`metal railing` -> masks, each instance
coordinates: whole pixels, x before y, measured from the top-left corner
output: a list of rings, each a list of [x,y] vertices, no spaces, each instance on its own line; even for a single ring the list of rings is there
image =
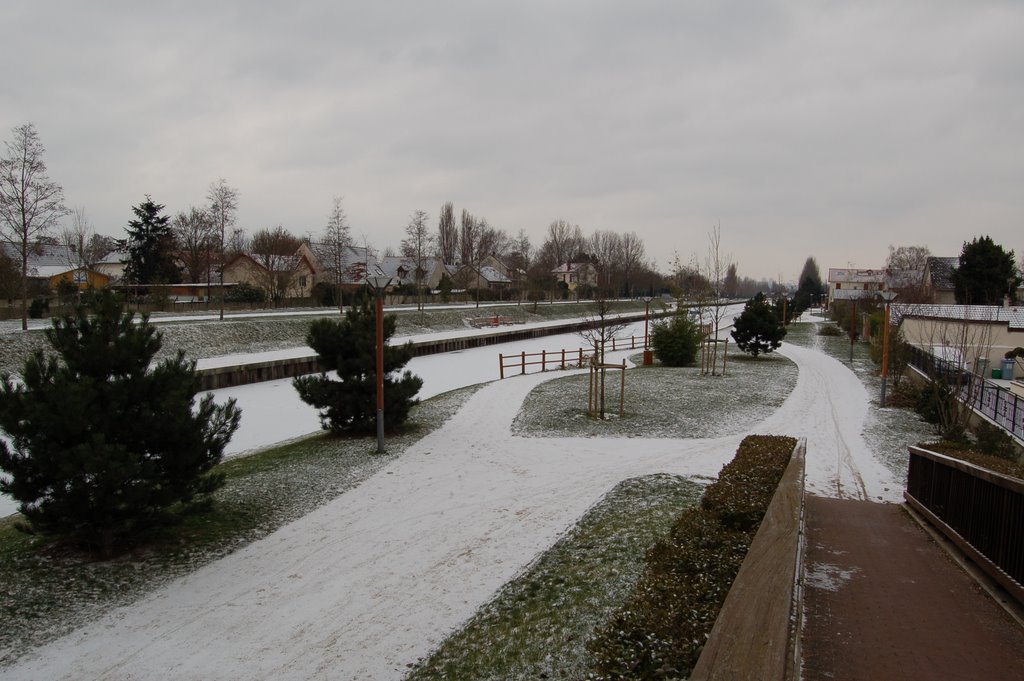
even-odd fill
[[[930,380],[941,380],[957,392],[960,400],[1005,430],[1019,440],[1024,440],[1024,399],[981,376],[966,371],[953,362],[941,359],[922,349],[911,346],[909,363],[927,376]]]
[[[905,499],[966,553],[983,569],[1024,604],[1024,481],[999,474],[966,462],[916,447],[909,447],[910,459]]]

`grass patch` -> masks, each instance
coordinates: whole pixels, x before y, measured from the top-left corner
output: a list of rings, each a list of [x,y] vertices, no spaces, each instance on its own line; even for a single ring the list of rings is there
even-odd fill
[[[42,538],[21,533],[14,528],[19,515],[0,520],[0,608],[4,623],[0,630],[0,669],[32,648],[54,639],[120,605],[128,604],[155,588],[265,536],[289,522],[303,516],[368,478],[457,411],[477,388],[473,387],[449,392],[424,401],[414,407],[408,422],[401,430],[388,436],[388,455],[376,456],[376,437],[338,438],[320,435],[225,462],[218,469],[226,473],[226,485],[215,493],[215,504],[211,512],[189,516],[181,524],[160,530],[146,546],[102,562]]]
[[[697,368],[672,368],[657,364],[628,370],[626,376],[625,415],[618,417],[619,372],[609,371],[606,386],[606,408],[610,418],[604,421],[588,418],[587,413],[588,378],[586,374],[565,377],[541,384],[532,390],[513,422],[512,430],[515,435],[545,437],[619,437],[698,438],[715,437],[751,427],[767,417],[780,406],[795,386],[798,372],[794,363],[779,354],[753,358],[743,355],[729,360],[726,377],[701,376]]]
[[[410,681],[433,679],[580,679],[591,665],[587,645],[594,629],[604,623],[630,592],[643,571],[645,554],[658,538],[665,535],[680,512],[696,503],[702,487],[677,476],[655,475],[623,481],[590,510],[572,530],[545,553],[521,576],[507,584],[490,603],[482,607],[463,629],[448,639],[440,648],[411,672]]]

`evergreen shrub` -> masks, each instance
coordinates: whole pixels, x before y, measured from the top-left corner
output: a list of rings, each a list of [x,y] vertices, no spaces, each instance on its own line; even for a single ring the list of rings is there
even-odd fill
[[[656,322],[651,325],[650,340],[655,357],[664,365],[678,367],[692,365],[696,360],[701,339],[700,327],[694,322],[689,320],[685,314],[676,314],[666,322]]]
[[[773,436],[749,436],[743,440],[733,461],[722,469],[718,481],[707,488],[700,507],[688,509],[680,515],[669,534],[648,551],[646,572],[624,606],[600,629],[588,646],[595,659],[594,679],[685,679],[696,663],[727,594],[797,443],[794,438]]]

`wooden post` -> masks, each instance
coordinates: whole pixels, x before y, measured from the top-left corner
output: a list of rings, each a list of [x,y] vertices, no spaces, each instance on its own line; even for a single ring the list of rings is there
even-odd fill
[[[499,353],[499,371],[500,379],[504,379],[504,368],[503,354]]]
[[[726,371],[727,358],[728,346],[728,338],[724,339],[725,346],[724,344],[723,363],[723,376],[725,375]]]
[[[624,416],[624,395],[625,381],[626,361],[624,358],[622,361],[621,377],[620,398],[620,406],[619,413],[620,417]]]
[[[566,369],[565,356],[565,350],[564,347],[561,351],[561,369],[564,370]]]
[[[546,350],[542,350],[542,372],[546,371]]]
[[[521,354],[521,374],[525,374],[526,360],[526,354],[524,350]]]

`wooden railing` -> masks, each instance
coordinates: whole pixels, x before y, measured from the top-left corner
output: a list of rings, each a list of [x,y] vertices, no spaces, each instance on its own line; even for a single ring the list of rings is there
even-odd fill
[[[518,368],[521,375],[527,373],[527,368],[539,366],[541,371],[546,371],[550,368],[563,370],[571,368],[583,368],[589,357],[582,347],[575,350],[567,350],[545,351],[530,353],[523,352],[509,355],[499,354],[499,373],[501,380],[506,377],[506,370]]]
[[[908,504],[924,516],[995,580],[1020,602],[1024,604],[1024,480],[1010,477],[934,452],[916,447],[909,447],[910,457],[907,488],[904,496]]]
[[[499,353],[499,376],[503,379],[510,373],[506,370],[518,370],[518,374],[526,374],[529,367],[539,367],[540,371],[575,368],[583,368],[593,349],[578,348],[535,352],[531,353],[523,352],[505,355]],[[645,350],[644,336],[632,336],[623,338],[614,338],[606,343],[606,352],[611,352],[630,349]]]

